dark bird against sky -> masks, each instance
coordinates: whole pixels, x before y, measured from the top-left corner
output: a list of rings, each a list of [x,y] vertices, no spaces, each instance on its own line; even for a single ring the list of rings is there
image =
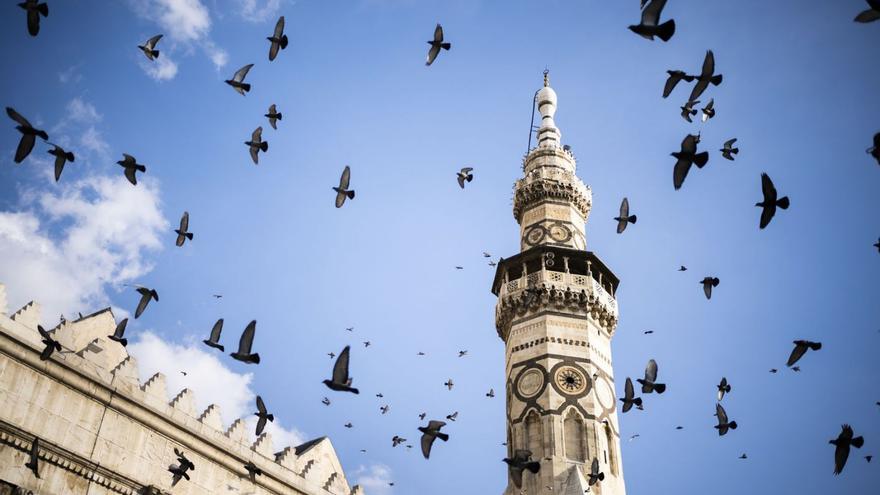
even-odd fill
[[[438,23],[435,28],[433,36],[433,39],[427,42],[431,46],[427,55],[426,62],[426,66],[430,66],[436,59],[440,52],[441,48],[448,51],[451,47],[451,43],[444,41],[444,35],[442,26]]]
[[[240,338],[238,349],[237,351],[230,354],[236,360],[249,364],[260,364],[260,357],[258,353],[253,353],[252,350],[253,342],[255,335],[256,320],[253,320],[247,325]]]
[[[7,115],[12,119],[19,124],[16,128],[22,135],[13,158],[15,163],[21,163],[30,153],[35,145],[36,137],[39,136],[45,141],[49,139],[48,134],[44,131],[33,127],[30,122],[11,107],[6,107]]]
[[[650,4],[645,7],[642,11],[640,24],[629,26],[629,29],[642,37],[653,41],[655,36],[659,37],[663,42],[669,41],[675,32],[675,21],[671,19],[661,24],[659,22],[662,11],[666,4],[666,0],[651,0]]]

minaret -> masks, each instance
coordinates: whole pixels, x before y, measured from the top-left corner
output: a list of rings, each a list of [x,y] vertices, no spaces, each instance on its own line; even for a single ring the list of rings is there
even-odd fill
[[[592,460],[596,458],[606,478],[590,490],[590,494],[625,495],[610,344],[619,317],[615,295],[619,279],[591,252],[586,250],[585,226],[592,203],[591,191],[576,175],[576,161],[569,148],[561,146],[561,134],[554,121],[558,98],[545,71],[544,86],[535,96],[541,118],[536,147],[528,151],[523,163],[524,177],[516,182],[513,214],[520,226],[521,253],[499,262],[491,291],[499,298],[496,307],[496,329],[506,347],[507,442],[509,455],[518,449],[529,449],[542,466],[537,476],[527,471],[523,477],[523,494],[584,495]],[[505,495],[520,495],[520,490],[509,480]]]

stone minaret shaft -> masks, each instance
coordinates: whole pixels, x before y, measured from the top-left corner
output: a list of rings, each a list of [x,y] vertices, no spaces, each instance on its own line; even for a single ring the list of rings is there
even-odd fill
[[[506,347],[507,438],[509,455],[518,449],[529,449],[542,466],[539,474],[524,473],[522,491],[527,494],[584,495],[592,460],[596,458],[606,479],[590,489],[592,494],[625,495],[610,344],[619,317],[615,294],[619,280],[592,252],[586,250],[585,226],[592,203],[591,191],[576,175],[576,161],[569,148],[561,146],[561,135],[554,121],[557,99],[545,72],[544,86],[535,96],[542,122],[537,132],[538,143],[523,160],[524,177],[516,182],[513,213],[520,226],[520,253],[499,263],[491,291],[497,296],[496,328]],[[510,479],[504,495],[520,495]]]

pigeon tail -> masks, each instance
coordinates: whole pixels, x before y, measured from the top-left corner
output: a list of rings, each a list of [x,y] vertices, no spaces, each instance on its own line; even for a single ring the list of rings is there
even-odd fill
[[[288,39],[287,35],[283,35],[280,40],[279,43],[281,49],[285,49],[288,45]]]
[[[47,3],[42,3],[37,6],[37,9],[40,14],[44,17],[48,17],[49,13],[48,7]]]
[[[779,208],[786,209],[790,206],[790,202],[789,198],[786,196],[777,201],[777,203],[776,203]]]
[[[126,338],[117,338],[113,336],[108,336],[108,338],[119,343],[124,347],[127,346],[127,342],[128,342]]]
[[[524,467],[528,470],[535,474],[539,473],[540,467],[540,463],[536,461],[534,461],[526,464]]]
[[[642,398],[639,397],[632,400],[632,403],[636,405],[637,407],[641,408],[642,406]]]
[[[347,191],[346,194],[349,199],[354,199],[355,195],[355,191],[353,190],[349,190],[351,191]]]
[[[655,384],[653,385],[653,389],[657,394],[661,394],[664,393],[666,389],[666,385],[664,384]]]
[[[271,422],[274,422],[274,415],[272,414],[268,414],[267,416],[266,414],[266,419]]]
[[[160,50],[152,50],[151,52],[151,56],[154,58],[158,58],[160,52],[158,51]]]
[[[268,141],[265,141],[261,142],[259,147],[261,151],[266,152],[267,152],[268,148]]]
[[[441,43],[440,47],[446,50],[450,50],[451,46],[451,43],[445,42],[446,43]]]
[[[192,240],[194,236],[194,234],[192,233],[187,233],[184,235],[188,238],[186,239]]]
[[[637,221],[637,217],[636,215],[632,215],[628,217],[627,221],[633,224],[635,224]]]
[[[277,113],[275,118],[278,120],[282,120],[282,113]]]
[[[675,22],[673,19],[671,19],[657,27],[657,35],[662,41],[667,42],[674,35],[675,31]]]
[[[449,440],[449,435],[447,434],[438,432],[437,434],[436,432],[436,437],[445,442]]]
[[[245,92],[249,92],[251,88],[251,84],[247,83],[241,83],[239,88]]]
[[[136,170],[145,173],[146,169],[147,168],[143,165],[135,165],[134,168]]]
[[[859,437],[854,437],[850,442],[853,447],[860,448],[864,445],[864,440],[862,436],[857,436]]]
[[[719,74],[714,76],[710,79],[711,84],[717,86],[721,84],[723,79],[723,75]]]
[[[736,428],[737,430],[737,425],[736,421],[731,421],[727,426],[731,429],[735,430]]]
[[[694,155],[694,162],[697,167],[701,168],[707,164],[709,157],[708,152],[702,152]]]

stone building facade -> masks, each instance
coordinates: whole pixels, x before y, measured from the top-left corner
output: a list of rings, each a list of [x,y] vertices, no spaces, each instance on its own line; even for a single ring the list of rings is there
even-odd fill
[[[511,456],[516,449],[529,449],[542,466],[538,474],[524,473],[522,492],[510,481],[504,495],[535,494],[583,495],[587,489],[599,495],[625,495],[610,344],[618,321],[618,308],[615,295],[619,280],[587,246],[585,227],[592,204],[592,192],[576,175],[576,159],[568,147],[561,146],[561,134],[554,121],[558,100],[545,72],[544,87],[535,95],[542,122],[537,131],[537,146],[529,150],[523,161],[524,177],[516,182],[513,213],[520,226],[520,253],[499,262],[491,291],[497,296],[496,329],[506,348],[507,445]],[[589,488],[587,482],[593,458],[598,460],[605,480]]]
[[[44,362],[39,357],[44,346],[36,327],[40,319],[39,305],[32,302],[9,316],[6,311],[5,288],[0,284],[0,495],[21,494],[55,495],[216,494],[245,494],[364,495],[360,486],[350,487],[330,440],[323,436],[299,446],[276,449],[268,432],[252,442],[252,432],[241,418],[224,427],[218,406],[212,405],[203,411],[196,410],[193,392],[187,388],[169,397],[163,374],[157,374],[140,384],[137,363],[122,346],[108,339],[117,324],[109,308],[62,324],[50,331],[63,348]],[[173,485],[169,466],[177,463],[174,449],[182,450],[197,468],[188,472],[191,478]],[[25,466],[34,437],[39,437],[39,479]],[[244,467],[250,461],[264,473],[251,482]]]

